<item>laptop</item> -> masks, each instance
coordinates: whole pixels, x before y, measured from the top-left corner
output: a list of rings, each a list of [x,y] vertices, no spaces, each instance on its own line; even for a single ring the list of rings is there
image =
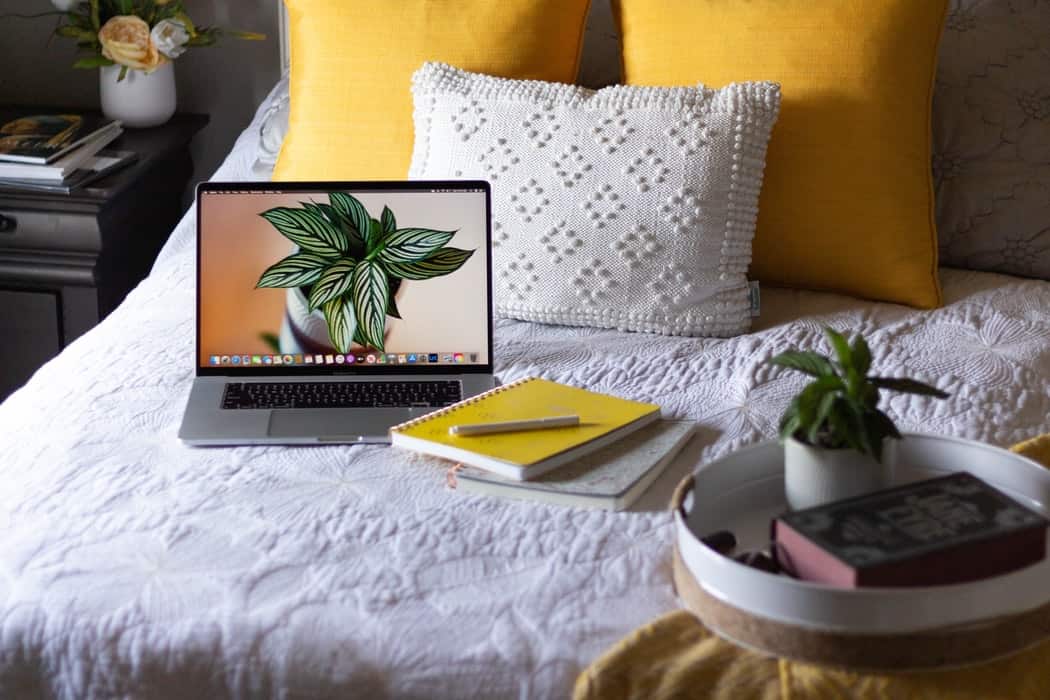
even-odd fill
[[[201,183],[197,190],[197,296],[196,375],[179,432],[180,439],[194,445],[388,443],[388,428],[494,387],[493,368],[489,185],[484,181],[312,182],[308,183]]]

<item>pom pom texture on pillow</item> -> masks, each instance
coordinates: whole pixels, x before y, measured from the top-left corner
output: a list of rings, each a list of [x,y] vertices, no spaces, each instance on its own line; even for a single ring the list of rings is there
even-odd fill
[[[779,85],[761,82],[734,84],[721,89],[611,87],[596,91],[564,84],[500,79],[430,62],[413,76],[415,140],[410,177],[418,179],[486,179],[493,188],[493,281],[497,315],[533,321],[681,335],[732,336],[750,328],[748,268],[767,143],[779,110]]]

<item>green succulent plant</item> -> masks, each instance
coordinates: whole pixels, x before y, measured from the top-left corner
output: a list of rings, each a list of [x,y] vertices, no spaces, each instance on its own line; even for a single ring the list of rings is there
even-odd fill
[[[946,399],[949,394],[913,379],[869,376],[872,356],[868,344],[859,333],[850,342],[834,329],[824,327],[825,335],[835,354],[835,359],[810,351],[793,350],[781,353],[769,360],[773,364],[804,373],[815,378],[792,401],[781,419],[779,430],[781,440],[794,438],[810,445],[828,448],[851,448],[881,461],[884,438],[900,439],[901,435],[891,419],[877,407],[882,389]]]
[[[415,228],[398,229],[394,212],[385,206],[379,219],[371,217],[364,205],[352,195],[337,192],[329,194],[329,203],[301,202],[301,208],[277,207],[260,213],[280,233],[298,246],[298,251],[263,271],[256,287],[285,288],[302,287],[311,310],[321,309],[326,321],[331,342],[339,353],[347,352],[352,343],[384,351],[386,317],[401,318],[393,297],[403,280],[425,280],[449,274],[459,269],[475,251],[444,246],[458,232]]]

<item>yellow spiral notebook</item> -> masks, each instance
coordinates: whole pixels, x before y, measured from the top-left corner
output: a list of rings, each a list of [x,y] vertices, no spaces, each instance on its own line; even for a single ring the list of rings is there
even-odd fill
[[[611,443],[660,418],[660,407],[654,404],[638,402],[533,377],[519,380],[429,414],[421,418],[395,426],[390,430],[392,445],[486,469],[503,477],[519,480],[533,478]],[[567,414],[579,415],[580,423],[576,426],[480,435],[454,435],[449,432],[453,426],[515,420],[544,418]]]

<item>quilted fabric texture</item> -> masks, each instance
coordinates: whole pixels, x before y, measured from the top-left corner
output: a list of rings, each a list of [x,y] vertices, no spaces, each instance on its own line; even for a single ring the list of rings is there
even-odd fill
[[[273,174],[277,180],[331,180],[404,179],[412,149],[412,107],[409,89],[411,74],[426,60],[442,60],[473,70],[510,77],[571,82],[576,78],[589,0],[400,0],[391,3],[368,0],[286,0],[289,18],[290,60],[290,127]]]
[[[772,83],[733,84],[720,90],[697,88],[657,89],[616,86],[596,91],[562,84],[499,79],[432,63],[421,68],[413,78],[416,138],[410,177],[426,179],[475,178],[492,181],[494,293],[498,315],[541,322],[698,336],[730,336],[746,331],[751,323],[747,273],[767,144],[779,107],[779,87]]]
[[[947,265],[1050,279],[1050,2],[1035,0],[952,0],[943,38],[934,103],[934,171],[941,261]]]
[[[669,561],[673,532],[665,498],[642,498],[654,512],[589,511],[461,494],[445,490],[443,466],[377,446],[188,448],[175,437],[194,370],[195,212],[191,210],[174,232],[151,274],[114,313],[45,366],[0,408],[0,698],[509,698],[567,698],[579,673],[628,632],[676,608]],[[1050,431],[1050,283],[968,271],[945,270],[946,306],[928,313],[825,294],[771,289],[763,293],[763,312],[751,334],[729,339],[669,337],[498,320],[495,339],[496,372],[507,381],[532,374],[662,405],[667,416],[700,421],[702,433],[679,466],[685,469],[775,434],[777,419],[806,378],[772,368],[767,360],[788,346],[823,350],[821,325],[869,334],[878,371],[932,382],[953,393],[945,402],[895,394],[886,409],[903,429],[942,433],[1007,445]],[[262,111],[215,176],[219,180],[251,180]]]
[[[940,33],[948,0],[623,0],[614,0],[623,42],[624,82],[633,85],[691,85],[700,79],[713,87],[744,80],[772,80],[782,84],[782,110],[770,143],[750,275],[762,283],[841,292],[867,298],[931,308],[940,304],[933,188],[930,167],[930,106]]]

